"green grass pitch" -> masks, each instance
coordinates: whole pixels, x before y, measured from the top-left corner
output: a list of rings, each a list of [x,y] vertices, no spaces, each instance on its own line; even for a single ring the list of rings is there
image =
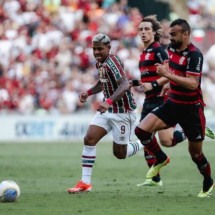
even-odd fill
[[[20,143],[0,144],[0,181],[7,179],[15,180],[21,188],[21,195],[17,201],[13,203],[0,203],[0,215],[66,215],[64,214],[76,215],[179,215],[183,214],[188,215],[211,215],[215,213],[215,190],[211,197],[212,198],[202,199],[196,197],[201,188],[202,184],[202,177],[198,172],[196,167],[190,158],[187,149],[187,143],[186,141],[173,148],[166,148],[164,149],[170,157],[171,161],[169,165],[163,168],[161,173],[164,184],[163,188],[153,187],[137,187],[136,184],[142,182],[148,169],[144,160],[142,151],[136,155],[125,160],[118,160],[112,154],[112,143],[106,143],[102,142],[97,145],[97,157],[93,172],[93,191],[89,193],[71,195],[66,193],[66,189],[72,186],[80,179],[81,173],[81,164],[80,166],[82,147],[82,143],[68,143],[62,142],[49,144],[35,143]],[[211,164],[213,174],[215,178],[215,141],[210,141],[204,143],[204,151]]]

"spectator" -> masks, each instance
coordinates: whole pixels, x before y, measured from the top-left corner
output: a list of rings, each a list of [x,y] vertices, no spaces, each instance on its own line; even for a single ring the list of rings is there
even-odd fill
[[[56,90],[58,95],[65,85],[67,80],[74,75],[79,86],[86,88],[84,85],[92,85],[95,80],[93,65],[94,61],[90,47],[90,42],[93,36],[98,33],[105,33],[111,36],[113,44],[113,51],[124,59],[125,65],[128,71],[129,78],[135,78],[137,71],[139,49],[140,45],[137,34],[137,27],[143,16],[140,12],[138,8],[129,8],[127,0],[114,1],[110,0],[105,1],[97,0],[88,1],[82,0],[63,0],[47,1],[35,0],[29,1],[7,0],[0,3],[0,60],[1,70],[5,72],[0,75],[8,81],[15,78],[20,84],[21,89],[25,91],[21,86],[25,86],[32,82],[35,93],[30,95],[33,97],[33,104],[32,113],[43,107],[41,101],[48,96],[44,95],[48,93],[43,81],[47,78],[46,82],[53,81],[57,87]],[[214,16],[210,9],[210,16],[206,16],[206,11],[209,7],[207,2],[202,2],[200,13],[201,23],[206,24],[205,20],[209,20],[212,26]],[[18,93],[14,105],[10,105],[6,107],[5,111],[19,111],[15,103],[20,101],[26,93]],[[46,112],[51,112],[60,113],[56,105],[56,101],[51,101],[48,109],[46,104]],[[100,97],[97,96],[92,99],[91,110],[93,110]],[[82,75],[88,76],[88,72],[90,77],[89,82],[82,78]],[[13,95],[9,92],[9,100],[13,101]],[[86,105],[78,107],[78,110],[85,109]],[[46,69],[52,67],[52,74]],[[75,87],[75,93],[79,93],[79,89]],[[135,92],[135,97],[139,98],[139,93]],[[53,73],[56,77],[52,81]],[[165,45],[168,40],[166,37]],[[213,103],[209,106],[214,107]]]

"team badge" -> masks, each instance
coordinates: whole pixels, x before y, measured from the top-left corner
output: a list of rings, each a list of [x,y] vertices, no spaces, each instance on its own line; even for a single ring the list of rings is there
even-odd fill
[[[99,78],[101,83],[106,83],[107,81],[107,80],[105,76],[105,68],[101,66],[99,69]]]
[[[145,56],[145,60],[149,60],[150,58],[150,53],[147,53]]]
[[[186,59],[183,55],[179,60],[179,65],[183,65],[185,59]]]

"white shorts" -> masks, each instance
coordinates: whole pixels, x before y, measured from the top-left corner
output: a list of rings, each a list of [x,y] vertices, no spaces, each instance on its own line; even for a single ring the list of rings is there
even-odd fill
[[[90,125],[96,125],[105,129],[107,132],[108,134],[111,130],[112,131],[113,141],[118,144],[128,144],[130,140],[132,132],[133,132],[134,126],[136,120],[136,116],[134,112],[124,113],[112,113],[106,112],[102,114],[99,112],[97,112],[92,120],[91,119]]]

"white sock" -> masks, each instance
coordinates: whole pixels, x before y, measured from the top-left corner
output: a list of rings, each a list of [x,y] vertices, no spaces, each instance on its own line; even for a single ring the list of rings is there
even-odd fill
[[[90,146],[84,145],[82,155],[82,179],[81,179],[84,183],[89,184],[91,183],[91,178],[93,166],[96,158],[96,146]]]
[[[127,153],[126,157],[129,157],[134,155],[139,151],[142,149],[143,149],[143,144],[141,144],[140,140],[138,140],[134,142],[130,142],[127,146]]]

